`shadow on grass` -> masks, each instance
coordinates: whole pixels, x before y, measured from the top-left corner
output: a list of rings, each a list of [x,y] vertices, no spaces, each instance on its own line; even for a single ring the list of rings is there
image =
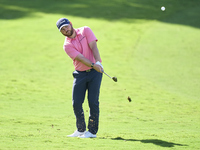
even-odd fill
[[[107,0],[96,1],[92,0],[82,1],[84,0],[78,0],[74,1],[70,0],[47,0],[49,1],[43,0],[0,0],[0,19],[17,19],[23,17],[30,17],[34,16],[34,12],[40,12],[50,14],[61,14],[61,17],[75,16],[79,17],[88,18],[104,19],[105,20],[113,21],[117,20],[129,22],[134,22],[134,19],[155,20],[166,21],[162,19],[168,18],[166,22],[170,23],[181,24],[192,26],[200,28],[200,22],[198,18],[200,18],[200,1],[198,0],[182,1],[184,0],[167,0],[169,1],[161,0],[157,1],[153,0]],[[160,9],[163,4],[166,8],[166,12],[162,12]]]
[[[129,141],[138,142],[136,141],[144,143],[150,143],[163,147],[167,147],[182,146],[187,146],[189,145],[175,143],[171,142],[169,142],[157,139],[146,139],[142,140],[132,139],[126,139],[119,137],[115,137],[117,138],[111,138],[112,140],[116,140]]]

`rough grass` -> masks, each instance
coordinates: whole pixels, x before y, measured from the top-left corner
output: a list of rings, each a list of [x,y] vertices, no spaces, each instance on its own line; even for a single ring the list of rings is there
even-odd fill
[[[49,149],[130,149],[146,150],[150,149],[159,150],[168,148],[173,149],[196,149],[200,147],[199,140],[200,128],[200,96],[199,92],[200,88],[199,67],[200,63],[199,56],[200,37],[199,6],[199,1],[195,0],[185,2],[179,1],[145,1],[130,0],[122,1],[117,0],[96,2],[96,1],[51,1],[26,1],[0,0],[0,83],[0,149],[36,149],[40,150]],[[72,72],[74,68],[70,59],[62,49],[64,38],[58,31],[55,24],[58,18],[67,16],[75,27],[90,26],[99,40],[98,45],[106,72],[110,75],[118,78],[117,84],[104,75],[103,79],[100,98],[100,128],[96,139],[89,139],[67,138],[66,135],[71,134],[75,129],[75,119],[71,104]],[[88,104],[86,99],[84,106],[86,121],[89,114]],[[160,8],[163,4],[167,10],[163,13]],[[132,102],[128,102],[127,96],[132,98]]]

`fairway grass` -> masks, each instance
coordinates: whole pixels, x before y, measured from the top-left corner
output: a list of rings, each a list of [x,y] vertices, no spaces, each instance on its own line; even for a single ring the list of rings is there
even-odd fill
[[[32,5],[24,1],[17,2],[0,0],[0,116],[0,150],[62,150],[80,149],[95,150],[109,150],[113,149],[120,150],[148,150],[181,149],[195,150],[200,148],[200,77],[200,48],[200,28],[198,19],[200,12],[199,2],[194,0],[183,3],[179,0],[168,3],[161,1],[157,4],[153,1],[114,1],[106,6],[104,0],[93,7],[94,1],[81,2],[77,3],[69,1],[66,7],[61,0],[56,3],[52,0],[44,8],[39,6],[47,1],[36,1]],[[76,130],[71,98],[73,78],[72,73],[74,69],[71,61],[62,48],[64,37],[57,31],[56,20],[64,16],[70,18],[75,28],[87,25],[93,30],[98,39],[98,46],[103,62],[105,72],[118,78],[118,83],[103,75],[100,97],[100,120],[99,131],[95,139],[68,138],[67,136]],[[86,98],[84,106],[86,122],[88,122],[89,110]],[[93,12],[97,11],[97,15],[87,12],[82,12],[88,7]],[[163,13],[160,8],[164,4],[167,10]],[[79,11],[69,12],[78,7]],[[127,96],[132,98],[132,102],[128,101]],[[57,8],[63,8],[69,8],[65,11]],[[104,7],[109,8],[102,12]],[[124,10],[121,14],[118,9]]]

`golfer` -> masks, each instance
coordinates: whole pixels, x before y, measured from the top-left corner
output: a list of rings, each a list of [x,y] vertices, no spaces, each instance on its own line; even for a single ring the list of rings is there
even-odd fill
[[[57,27],[61,33],[65,36],[65,40],[63,48],[68,55],[73,61],[73,63],[75,70],[73,73],[74,80],[73,85],[72,96],[73,108],[76,119],[76,126],[77,130],[72,134],[67,136],[70,137],[91,138],[95,138],[98,130],[99,122],[99,98],[100,88],[102,77],[103,67],[101,63],[101,60],[98,48],[96,42],[98,41],[94,34],[90,28],[86,26],[75,29],[73,28],[72,24],[67,18],[62,18],[57,21]],[[88,131],[86,131],[86,125],[84,116],[84,112],[82,106],[85,96],[87,90],[88,95],[87,95],[90,112],[88,124]]]

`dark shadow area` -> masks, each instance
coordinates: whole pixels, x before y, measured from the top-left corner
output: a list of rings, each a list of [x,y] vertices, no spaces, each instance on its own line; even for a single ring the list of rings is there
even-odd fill
[[[81,0],[46,0],[0,0],[0,19],[17,19],[23,17],[27,17],[34,16],[33,12],[38,12],[56,14],[60,14],[65,17],[71,16],[75,16],[87,18],[92,18],[103,19],[113,21],[117,20],[129,22],[134,22],[134,19],[157,20],[171,23],[187,25],[195,27],[200,28],[200,0],[191,0],[187,1],[179,0],[173,1],[175,0],[167,0],[169,1],[161,0],[157,1],[153,0],[107,0],[98,0],[100,1],[89,0],[85,1]],[[162,5],[166,7],[166,11],[162,12],[160,9]],[[162,19],[163,18],[167,18],[167,21]]]
[[[149,143],[157,145],[163,147],[167,147],[182,146],[187,146],[189,145],[175,143],[171,142],[169,142],[157,139],[146,139],[142,140],[132,139],[126,139],[119,137],[115,138],[110,138],[113,140],[118,140],[129,141],[138,142],[136,141],[144,143]]]

